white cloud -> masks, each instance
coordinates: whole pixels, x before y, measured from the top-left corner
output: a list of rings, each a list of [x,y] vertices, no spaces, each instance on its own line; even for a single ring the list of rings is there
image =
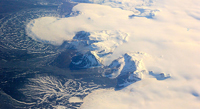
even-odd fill
[[[174,83],[176,81],[170,82],[170,80],[162,81],[158,81],[154,79],[145,79],[143,80],[135,83],[119,91],[114,91],[113,89],[107,90],[103,90],[105,89],[95,91],[89,95],[84,99],[84,103],[82,105],[80,109],[123,109],[161,109],[159,108],[166,109],[170,109],[168,108],[177,109],[187,109],[189,108],[198,109],[200,105],[199,103],[199,99],[193,96],[191,93],[190,87],[188,83],[183,82],[187,84],[186,87],[184,87],[178,86],[184,83]]]
[[[132,14],[132,12],[130,11],[126,11],[116,8],[112,8],[108,6],[104,6],[95,4],[79,4],[73,8],[73,11],[80,11],[83,13],[79,15],[74,17],[62,18],[61,19],[52,17],[44,17],[31,21],[27,26],[27,31],[28,35],[36,39],[48,41],[52,42],[54,44],[62,44],[63,40],[71,40],[75,34],[76,32],[81,31],[89,31],[87,32],[106,30],[116,30],[119,25],[118,23],[123,22],[125,21],[123,20],[128,20],[128,16]],[[105,11],[105,10],[109,10],[110,11]]]

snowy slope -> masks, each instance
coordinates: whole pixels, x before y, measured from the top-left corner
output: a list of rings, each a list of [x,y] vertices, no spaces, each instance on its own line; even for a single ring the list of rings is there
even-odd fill
[[[106,77],[108,77],[112,79],[116,78],[117,80],[117,84],[115,88],[116,90],[121,89],[133,83],[141,80],[147,78],[155,78],[158,80],[163,80],[167,79],[171,77],[170,74],[168,74],[157,72],[156,74],[152,71],[148,71],[145,66],[143,60],[144,57],[147,57],[147,54],[145,53],[137,52],[133,52],[131,53],[125,53],[124,55],[113,61],[112,62],[109,66],[105,66],[105,70],[103,74]]]
[[[70,42],[70,47],[73,46],[73,48],[78,49],[79,51],[79,55],[75,56],[72,58],[72,62],[70,67],[77,68],[87,68],[101,66],[103,63],[104,58],[112,54],[113,52],[117,47],[125,42],[126,42],[128,35],[125,33],[119,31],[115,31],[108,30],[104,31],[90,32],[81,31],[76,33],[76,34]],[[74,60],[79,60],[76,62],[74,62]]]
[[[87,32],[81,31],[77,33],[76,34],[73,38],[73,39],[70,44],[72,45],[79,50],[84,50],[95,51],[99,57],[102,57],[108,54],[113,52],[117,47],[127,41],[128,34],[125,33],[120,31],[104,30],[103,31]]]
[[[143,63],[141,57],[145,54],[137,52],[135,53],[127,53],[122,56],[124,57],[121,57],[115,60],[108,66],[105,69],[104,75],[112,79],[113,78],[117,78],[117,84],[116,89],[118,88],[122,88],[131,84],[132,83],[140,80],[143,79],[143,75],[147,75],[147,71]]]
[[[100,60],[97,60],[100,58],[94,53],[96,52],[87,51],[89,52],[87,52],[84,54],[74,55],[76,56],[72,57],[71,63],[70,66],[71,69],[75,69],[86,68],[96,67],[101,66]]]

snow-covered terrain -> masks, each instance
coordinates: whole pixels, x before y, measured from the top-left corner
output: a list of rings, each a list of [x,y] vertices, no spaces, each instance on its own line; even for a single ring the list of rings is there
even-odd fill
[[[36,40],[57,45],[61,45],[66,40],[77,49],[81,52],[76,59],[72,60],[72,64],[85,68],[98,66],[102,66],[106,70],[101,74],[112,79],[117,78],[119,87],[123,85],[123,89],[119,90],[109,89],[102,89],[94,91],[83,99],[83,103],[80,108],[85,109],[145,109],[149,108],[155,109],[159,108],[166,109],[172,108],[173,109],[200,109],[200,72],[200,50],[199,52],[200,46],[200,2],[197,0],[175,0],[164,0],[160,1],[156,0],[135,0],[137,1],[128,0],[72,0],[75,2],[87,2],[85,3],[80,3],[71,9],[74,13],[79,12],[78,15],[64,18],[48,17],[43,17],[33,20],[28,24],[26,29],[28,35]]]
[[[118,82],[116,88],[117,89],[122,88],[132,83],[140,80],[144,78],[142,77],[145,75],[147,75],[147,71],[144,65],[143,64],[142,59],[139,59],[145,54],[137,52],[139,53],[123,54],[125,55],[124,56],[119,58],[115,60],[108,66],[105,69],[104,75],[112,79],[113,78],[117,78]]]
[[[115,31],[108,30],[104,31],[88,32],[81,31],[77,33],[69,43],[69,47],[71,47],[77,49],[81,53],[77,55],[75,55],[72,59],[72,65],[76,68],[87,68],[101,66],[101,65],[106,58],[107,57],[111,55],[116,48],[125,42],[126,42],[128,35],[125,33],[119,31]]]

